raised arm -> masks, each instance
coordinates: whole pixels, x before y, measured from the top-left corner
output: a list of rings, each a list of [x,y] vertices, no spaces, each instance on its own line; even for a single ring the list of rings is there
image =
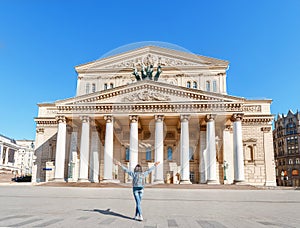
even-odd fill
[[[149,175],[155,168],[160,162],[158,161],[159,162],[155,162],[153,166],[144,172],[144,175],[145,177]]]
[[[121,167],[123,170],[124,171],[130,175],[131,176],[133,176],[133,172],[129,170],[128,169],[128,168],[122,165],[119,161],[115,161],[115,164]]]

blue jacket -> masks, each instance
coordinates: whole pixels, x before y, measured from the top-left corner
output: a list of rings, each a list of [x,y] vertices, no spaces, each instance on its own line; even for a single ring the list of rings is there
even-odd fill
[[[144,172],[135,172],[129,171],[126,167],[122,166],[121,166],[124,171],[130,175],[133,179],[132,184],[134,188],[139,187],[139,188],[143,188],[145,183],[145,178],[154,170],[155,166],[153,166]]]

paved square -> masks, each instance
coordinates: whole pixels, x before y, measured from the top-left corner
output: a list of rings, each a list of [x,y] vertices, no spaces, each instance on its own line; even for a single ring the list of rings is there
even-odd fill
[[[0,227],[148,227],[201,227],[205,228],[246,227],[299,227],[300,221],[299,213],[300,205],[300,191],[290,190],[241,190],[219,189],[172,189],[146,188],[142,204],[144,222],[132,220],[135,204],[130,188],[89,188],[30,186],[9,186],[1,185],[0,190],[0,200],[1,204],[0,219]]]

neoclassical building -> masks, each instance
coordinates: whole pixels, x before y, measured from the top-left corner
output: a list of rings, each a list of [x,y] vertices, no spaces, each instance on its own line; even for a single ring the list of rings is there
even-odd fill
[[[202,183],[225,184],[240,183],[271,186],[276,185],[273,145],[271,126],[274,117],[270,112],[271,100],[248,100],[244,98],[228,95],[226,88],[226,75],[229,63],[225,61],[184,52],[155,46],[145,46],[74,67],[78,75],[77,84],[77,93],[75,97],[48,103],[39,104],[38,117],[35,118],[36,126],[36,144],[33,181],[112,182],[128,182],[128,176],[114,164],[114,160],[120,161],[131,169],[138,163],[145,169],[152,166],[155,161],[162,162],[147,179],[146,183],[162,183],[179,184]]]

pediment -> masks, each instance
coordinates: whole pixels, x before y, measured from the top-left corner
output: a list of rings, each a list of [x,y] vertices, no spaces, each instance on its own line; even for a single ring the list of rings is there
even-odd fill
[[[215,66],[227,68],[229,62],[225,61],[216,59],[197,55],[190,53],[174,50],[153,46],[148,46],[134,50],[94,61],[89,63],[80,65],[75,68],[78,73],[83,72],[95,71],[100,70],[107,70],[126,69],[150,64],[155,67],[159,65],[166,67],[174,67],[178,68],[183,67],[211,67]]]
[[[165,83],[148,80],[144,80],[127,85],[118,87],[111,89],[90,94],[76,97],[69,99],[58,101],[55,103],[58,105],[78,105],[101,104],[133,104],[166,103],[189,103],[202,102],[206,103],[221,102],[235,102],[242,103],[246,99],[242,98],[236,97],[209,92],[172,85]]]

